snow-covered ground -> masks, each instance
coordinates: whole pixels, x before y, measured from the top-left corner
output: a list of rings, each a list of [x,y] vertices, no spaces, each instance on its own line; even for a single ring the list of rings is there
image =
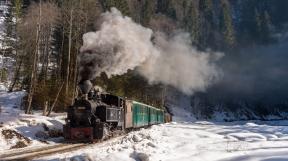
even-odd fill
[[[54,138],[49,137],[53,131],[53,134],[62,129],[62,126],[64,122],[65,114],[52,114],[52,117],[41,116],[41,111],[37,112],[33,115],[24,114],[23,110],[21,110],[21,104],[22,98],[26,95],[26,91],[13,92],[9,93],[1,91],[0,94],[0,151],[13,148],[31,146],[40,146],[50,144],[57,144],[62,138]]]
[[[193,123],[187,122],[177,123],[175,122],[153,126],[150,128],[129,133],[127,136],[100,144],[90,146],[86,148],[72,152],[61,154],[55,154],[55,155],[39,159],[40,161],[44,160],[55,161],[64,159],[68,160],[72,158],[82,160],[88,159],[98,161],[130,161],[141,160],[141,158],[149,158],[150,161],[281,161],[288,160],[288,125],[288,121],[266,122],[257,121],[249,122],[217,123],[201,121]]]
[[[149,128],[131,132],[129,134],[100,143],[96,144],[92,144],[82,149],[70,152],[62,153],[35,159],[39,161],[78,160],[107,161],[190,161],[281,161],[288,160],[288,121],[254,121],[232,122],[219,122],[197,121],[192,118],[192,122],[187,121],[188,117],[187,118],[184,111],[178,111],[177,121],[159,125],[155,125]],[[0,118],[0,150],[2,153],[11,148],[19,148],[22,144],[17,145],[17,142],[22,141],[27,147],[38,146],[45,146],[48,144],[56,144],[60,142],[63,137],[53,138],[49,135],[49,130],[54,129],[61,129],[64,122],[65,114],[54,114],[50,117],[41,116],[41,112],[37,112],[33,115],[26,115],[20,109],[21,98],[25,95],[24,91],[10,93],[0,92],[0,103],[1,107]],[[181,120],[181,117],[185,117],[185,121]]]

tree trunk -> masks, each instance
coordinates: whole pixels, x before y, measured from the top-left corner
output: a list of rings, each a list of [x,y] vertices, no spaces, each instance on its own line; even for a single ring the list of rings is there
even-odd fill
[[[41,3],[42,5],[42,0],[40,0],[39,19],[37,27],[36,36],[36,47],[34,55],[33,66],[33,68],[31,74],[30,87],[28,97],[28,106],[25,112],[26,114],[30,114],[31,112],[31,108],[32,102],[34,91],[36,80],[37,68],[37,64],[39,48],[40,45],[39,45],[41,26],[41,16],[42,8]]]
[[[46,116],[48,105],[48,101],[45,101],[44,106],[43,112],[43,116]]]
[[[49,27],[49,34],[48,34],[46,39],[45,48],[46,58],[45,58],[46,60],[45,65],[44,76],[44,80],[45,84],[48,76],[48,68],[50,60],[49,58],[50,58],[49,52],[50,54],[49,47],[50,42],[49,44],[50,41],[51,43],[51,39],[52,29],[50,25]]]
[[[48,112],[46,116],[49,116],[53,110],[57,101],[61,91],[64,85],[64,82],[63,82],[58,91],[54,101],[53,102],[53,103]]]
[[[43,39],[43,44],[41,44],[40,51],[41,49],[42,59],[41,74],[42,77],[38,79],[41,80],[43,83],[43,87],[47,86],[46,85],[46,65],[48,61],[47,56],[48,58],[48,52],[47,54],[48,46],[47,33],[43,33],[43,37],[40,38]],[[45,32],[44,29],[43,32]],[[44,44],[44,48],[43,46]]]
[[[72,39],[72,35],[73,19],[73,7],[70,12],[69,30],[69,44],[68,49],[69,47],[68,51],[67,64],[66,74],[65,85],[66,83],[65,89],[65,93],[67,97],[68,93],[69,85],[70,67],[70,63],[71,51]]]
[[[77,53],[76,55],[75,64],[74,71],[75,69],[74,73],[73,86],[73,94],[72,99],[73,97],[72,101],[72,105],[74,102],[75,94],[77,86],[77,82],[78,70],[78,65],[77,58],[78,52],[79,51],[78,49],[76,53]]]
[[[15,73],[14,76],[13,81],[10,87],[9,92],[12,92],[14,88],[14,86],[15,86],[18,79],[19,79],[19,75],[20,69],[22,65],[23,59],[20,59],[20,63],[19,63],[17,67],[16,65],[16,71],[13,72]],[[16,61],[17,63],[17,60]]]
[[[37,30],[37,45],[36,50],[34,56],[33,64],[33,68],[31,74],[30,87],[28,97],[28,106],[25,113],[28,114],[32,113],[31,112],[31,108],[32,100],[34,92],[35,83],[37,71],[36,66],[37,68],[37,61],[38,53],[38,49],[39,41],[38,43],[39,35],[39,27]]]
[[[62,30],[62,36],[61,47],[59,51],[59,53],[62,53],[61,57],[59,57],[58,67],[57,78],[59,79],[63,79],[65,78],[61,75],[62,73],[62,65],[63,59],[62,61],[63,57],[64,44],[65,36],[64,30],[62,27],[63,32]]]
[[[162,90],[161,101],[162,107],[163,109],[165,105],[166,95],[167,90],[165,85],[162,86]]]

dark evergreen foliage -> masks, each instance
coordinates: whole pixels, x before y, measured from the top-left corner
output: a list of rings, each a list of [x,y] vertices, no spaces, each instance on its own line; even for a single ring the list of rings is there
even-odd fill
[[[53,28],[51,36],[51,42],[49,57],[51,62],[54,63],[54,67],[48,70],[49,78],[43,82],[41,74],[37,87],[38,92],[34,94],[34,99],[40,107],[46,101],[53,102],[54,96],[67,74],[67,66],[70,65],[69,83],[68,96],[62,91],[57,107],[62,109],[66,106],[70,104],[73,99],[77,75],[77,66],[76,61],[78,52],[82,42],[82,34],[86,32],[95,30],[94,23],[101,12],[108,11],[111,7],[115,7],[121,11],[123,15],[132,17],[135,21],[142,24],[143,26],[155,29],[155,24],[166,22],[165,26],[158,25],[157,29],[172,35],[175,30],[182,30],[190,33],[192,44],[200,50],[205,50],[209,48],[219,51],[230,50],[253,45],[273,43],[272,35],[276,32],[280,33],[287,28],[288,16],[288,1],[284,0],[275,1],[275,0],[204,0],[119,0],[65,0],[61,1],[51,0],[42,0],[42,2],[56,3],[62,15],[59,18],[58,22]],[[142,78],[134,72],[130,71],[126,75],[113,77],[109,79],[104,74],[95,80],[95,83],[105,88],[109,92],[141,101],[152,104],[161,105],[162,101],[162,91],[166,88],[161,85],[150,85]],[[20,79],[18,87],[21,87],[27,90],[31,82],[30,78],[32,58],[32,55],[35,51],[35,44],[32,43],[35,39],[35,33],[29,33],[33,38],[26,40],[22,40],[17,44],[13,41],[6,40],[10,45],[13,50],[19,49],[23,55],[14,56],[21,68],[20,73],[14,76]],[[16,27],[12,20],[15,15],[14,9],[16,1],[12,1],[12,6],[6,16],[6,31],[7,37],[13,38],[17,38],[17,34]],[[32,4],[41,2],[39,0],[21,0],[22,6],[18,16],[24,18]],[[72,47],[70,52],[72,61],[68,62],[69,41],[69,29],[71,29]],[[29,41],[34,47],[28,49],[25,41]],[[73,16],[72,21],[72,26],[69,26],[71,14]]]

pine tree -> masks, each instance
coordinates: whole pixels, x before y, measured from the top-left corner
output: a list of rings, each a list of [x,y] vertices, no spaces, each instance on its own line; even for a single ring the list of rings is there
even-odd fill
[[[257,29],[257,22],[259,17],[258,15],[258,11],[256,7],[257,5],[257,0],[243,0],[238,8],[240,10],[238,30],[237,31],[237,38],[240,44],[245,45],[250,45],[256,43],[257,39],[257,37],[259,37]]]
[[[10,11],[6,19],[6,31],[9,43],[15,52],[15,58],[16,62],[14,72],[14,76],[12,81],[10,87],[9,91],[12,91],[19,79],[20,69],[23,62],[22,56],[19,53],[19,43],[18,27],[20,22],[20,18],[22,14],[23,5],[23,1],[21,0],[16,0],[12,2],[12,7],[11,5]],[[13,21],[13,18],[15,18],[15,21]]]
[[[256,8],[255,10],[255,18],[256,28],[257,26],[256,30],[258,31],[257,34],[260,34],[261,30],[262,23],[261,20],[261,16],[258,10]]]
[[[10,48],[14,50],[16,50],[16,56],[17,54],[17,39],[18,41],[17,34],[17,25],[18,25],[22,10],[22,0],[16,0],[11,3],[11,6],[9,6],[8,11],[5,15],[5,24],[4,22],[5,28],[5,37],[4,42],[8,48]]]
[[[257,38],[260,43],[265,44],[269,43],[271,41],[270,30],[270,29],[272,25],[269,13],[266,11],[265,11],[261,13],[256,9],[255,10],[255,22],[257,25]]]
[[[200,23],[199,11],[194,2],[191,2],[189,6],[187,15],[185,16],[184,23],[187,29],[191,35],[192,43],[192,44],[197,46],[199,45],[200,29],[199,27]]]
[[[214,13],[213,8],[213,1],[211,0],[199,0],[200,21],[200,39],[199,44],[200,48],[205,49],[208,47],[212,47],[212,46],[214,43],[214,30],[215,26],[213,16]]]
[[[120,10],[123,15],[128,16],[131,14],[129,8],[127,0],[117,0],[116,7],[117,8]]]
[[[221,30],[223,33],[225,42],[231,47],[235,44],[234,28],[233,25],[231,14],[229,1],[225,0],[221,0],[222,18],[220,24],[221,22]]]
[[[152,16],[153,16],[154,12],[154,5],[153,0],[146,0],[143,2],[144,4],[141,15],[142,15],[141,22],[144,26],[148,26],[149,23]]]
[[[172,0],[157,0],[156,11],[156,13],[161,13],[176,21],[177,21],[176,10],[175,12],[175,7],[172,2]],[[180,2],[182,1],[178,2],[178,3],[182,3]]]
[[[263,43],[266,44],[270,42],[271,41],[270,30],[272,25],[270,16],[268,12],[266,11],[265,11],[262,16],[262,22],[261,33],[262,37],[261,38]]]
[[[100,0],[101,3],[103,8],[105,9],[103,10],[107,10],[106,11],[111,9],[111,7],[114,7],[118,9],[123,15],[128,16],[130,15],[130,12],[127,0]]]

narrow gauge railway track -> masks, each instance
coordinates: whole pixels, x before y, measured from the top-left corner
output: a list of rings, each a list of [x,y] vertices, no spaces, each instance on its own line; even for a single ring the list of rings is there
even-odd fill
[[[13,161],[11,160],[20,161],[24,161],[31,160],[31,159],[43,156],[49,155],[54,153],[65,152],[79,149],[88,145],[90,144],[79,143],[77,144],[67,144],[63,143],[65,144],[60,144],[48,146],[39,147],[35,148],[28,148],[18,149],[8,150],[3,153],[0,153],[0,160],[3,161]]]
[[[63,143],[55,145],[36,147],[31,148],[13,149],[2,152],[0,152],[0,161],[28,161],[33,159],[42,157],[47,156],[58,153],[63,153],[72,151],[77,150],[82,148],[96,145],[100,148],[106,146],[106,144],[104,143],[110,142],[112,143],[118,139],[122,138],[126,136],[126,134],[121,134],[123,135],[113,136],[106,140],[93,143]]]

